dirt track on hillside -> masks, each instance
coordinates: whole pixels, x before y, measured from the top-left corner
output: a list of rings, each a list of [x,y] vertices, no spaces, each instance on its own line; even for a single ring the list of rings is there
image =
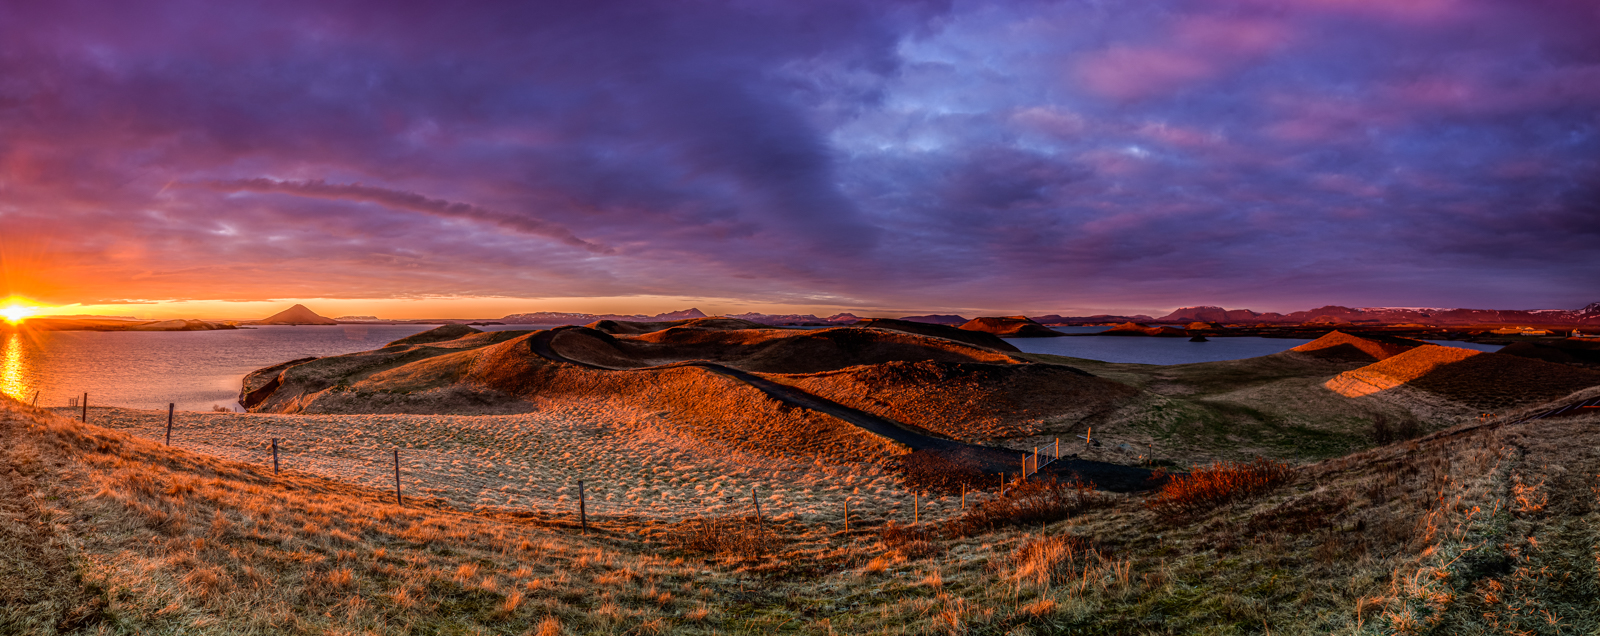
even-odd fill
[[[777,383],[754,374],[711,362],[691,361],[662,366],[671,367],[696,367],[747,384],[784,404],[825,414],[905,446],[913,451],[924,468],[944,466],[949,470],[975,475],[995,475],[1019,472],[1025,453],[1009,449],[971,444],[932,435],[926,431],[843,405],[788,385]],[[1079,477],[1105,490],[1125,492],[1149,489],[1153,485],[1149,480],[1151,472],[1144,469],[1084,460],[1063,459],[1046,467],[1042,474],[1068,478]],[[554,340],[565,328],[537,332],[529,341],[529,347],[536,354],[553,362],[609,372],[626,372],[645,369],[616,369],[575,360],[563,355],[554,348]]]

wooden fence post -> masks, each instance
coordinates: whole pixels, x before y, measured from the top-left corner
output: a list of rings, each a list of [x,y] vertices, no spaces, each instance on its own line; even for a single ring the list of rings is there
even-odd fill
[[[271,445],[273,464],[274,472],[275,476],[279,474],[278,442],[278,438],[272,438]]]
[[[1005,479],[1003,471],[1000,475],[1000,480],[999,494],[1002,498],[1005,493]]]
[[[920,492],[914,493],[914,525],[920,524]]]
[[[81,405],[82,409],[81,414],[80,421],[86,423],[87,409],[87,394],[86,391],[83,395]]]
[[[1060,441],[1059,437],[1055,437],[1055,449],[1054,454],[1057,459],[1061,458],[1060,445]]]
[[[845,533],[849,534],[849,523],[850,519],[849,514],[849,501],[848,496],[844,502],[844,529]]]
[[[763,530],[763,520],[758,498],[757,497],[757,490],[756,486],[752,485],[752,499],[754,504],[758,526],[758,531]]]
[[[1092,426],[1087,428],[1085,439],[1086,439],[1086,447],[1092,446]]]
[[[165,442],[167,446],[170,446],[170,442],[174,416],[175,407],[175,403],[169,403],[169,412],[166,429]]]
[[[584,483],[582,479],[578,480],[580,512],[580,521],[583,533],[587,534],[586,505],[584,487]]]
[[[394,476],[397,504],[403,506],[403,500],[401,490],[399,459],[398,449],[393,449],[394,467]]]
[[[965,510],[966,506],[967,490],[967,485],[964,481],[962,484],[961,503],[961,509]]]
[[[32,405],[33,407],[37,407],[37,403],[39,395],[39,391],[37,389],[36,391],[32,401]]]

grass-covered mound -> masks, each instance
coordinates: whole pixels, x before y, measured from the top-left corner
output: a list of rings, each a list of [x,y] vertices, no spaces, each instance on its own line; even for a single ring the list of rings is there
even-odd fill
[[[739,319],[716,317],[699,318],[671,321],[651,322],[604,320],[591,323],[586,327],[611,334],[620,335],[635,335],[653,332],[676,327],[684,327],[700,329],[734,330],[745,329],[770,329],[771,327],[750,321]]]
[[[581,353],[592,350],[593,344],[585,342],[583,351],[569,350],[568,343],[584,339],[603,340],[613,345],[618,355],[635,360],[642,367],[691,360],[710,361],[748,371],[767,373],[812,373],[854,366],[903,361],[969,362],[995,364],[1020,364],[1019,360],[1001,352],[947,339],[894,330],[841,327],[816,330],[767,329],[763,330],[710,330],[678,327],[627,338],[604,339],[598,333],[581,330],[561,330],[552,344],[558,352],[581,361]]]
[[[1590,387],[1600,385],[1600,372],[1522,357],[1432,345],[1424,345],[1367,366],[1342,373],[1327,383],[1327,388],[1346,397],[1357,398],[1402,388],[1425,392],[1473,408],[1496,411],[1553,399]]]
[[[779,377],[781,381],[838,402],[965,441],[986,442],[1051,434],[1063,435],[1136,399],[1138,390],[1117,382],[1092,376],[1072,367],[1053,364],[1001,365],[921,361],[861,366],[813,374]]]
[[[1011,338],[1040,337],[1056,337],[1066,335],[1049,328],[1025,316],[985,317],[975,318],[963,324],[958,328],[965,330],[991,334],[997,336]]]
[[[447,324],[433,329],[388,343],[387,347],[428,344],[451,341],[482,332],[469,326],[456,324]]]
[[[963,329],[954,326],[894,319],[874,318],[859,321],[852,326],[860,328],[869,328],[886,329],[947,339],[1004,352],[1020,352],[1016,347],[997,336],[986,332]]]
[[[1357,336],[1338,331],[1333,331],[1308,343],[1294,347],[1290,350],[1322,359],[1335,361],[1369,363],[1387,359],[1427,343],[1408,339],[1384,336]]]
[[[1579,338],[1568,338],[1559,340],[1514,342],[1500,349],[1497,353],[1511,355],[1600,370],[1600,340]]]

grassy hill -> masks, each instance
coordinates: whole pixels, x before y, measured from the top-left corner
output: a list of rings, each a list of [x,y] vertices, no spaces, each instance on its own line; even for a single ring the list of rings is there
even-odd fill
[[[583,534],[567,519],[421,497],[396,506],[390,492],[191,453],[6,401],[0,404],[3,464],[0,528],[8,547],[0,572],[9,583],[0,608],[0,633],[620,634],[851,633],[932,634],[1174,633],[1192,634],[1589,633],[1600,627],[1595,605],[1600,533],[1600,418],[1594,415],[1472,430],[1391,445],[1299,467],[1289,483],[1255,496],[1183,510],[1151,509],[1143,495],[1090,494],[1061,522],[983,529],[952,515],[915,527],[858,522],[847,534],[837,520],[768,520],[761,533],[739,516],[681,520],[612,517]]]

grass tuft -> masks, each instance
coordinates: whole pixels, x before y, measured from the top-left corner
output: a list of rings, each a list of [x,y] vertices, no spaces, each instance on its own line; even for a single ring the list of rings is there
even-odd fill
[[[754,518],[736,517],[718,517],[687,520],[677,525],[669,534],[669,542],[686,551],[726,557],[757,558],[780,551],[783,544],[777,534],[768,526],[757,523]]]
[[[1294,480],[1295,469],[1287,463],[1258,457],[1254,462],[1216,462],[1212,466],[1197,468],[1188,474],[1171,476],[1161,490],[1146,502],[1147,506],[1158,511],[1181,514],[1195,514],[1209,511],[1225,504],[1262,495]]]
[[[1040,524],[1063,520],[1090,510],[1110,505],[1112,498],[1095,490],[1093,484],[1076,481],[1039,480],[1021,482],[1009,488],[1004,496],[977,503],[964,515],[948,523],[945,527],[946,532],[952,537],[966,537],[1010,526]]]

